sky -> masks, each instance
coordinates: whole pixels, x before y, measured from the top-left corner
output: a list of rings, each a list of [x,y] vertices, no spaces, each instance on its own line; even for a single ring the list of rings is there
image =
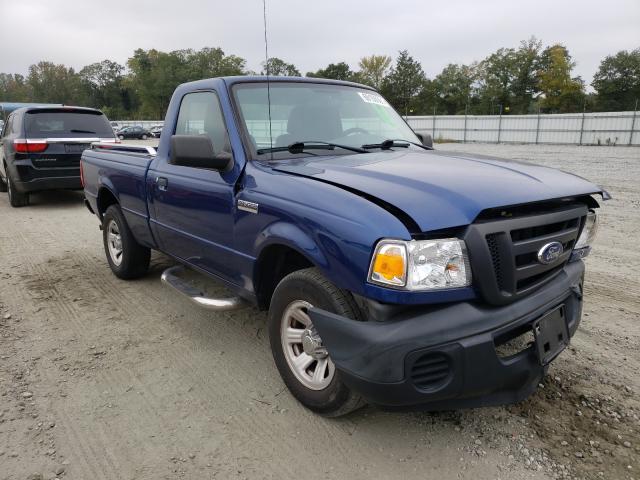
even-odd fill
[[[405,49],[421,63],[427,76],[432,78],[450,63],[469,63],[483,58],[502,47],[517,47],[520,41],[534,35],[546,45],[560,43],[566,46],[577,63],[574,73],[589,83],[603,58],[618,51],[640,48],[640,0],[450,0],[446,1],[410,0],[383,1],[377,0],[266,0],[269,48],[269,56],[276,56],[296,65],[303,74],[343,60],[356,69],[359,58],[373,54],[386,54],[395,58],[399,50]],[[263,0],[98,0],[0,0],[0,72],[25,74],[31,64],[46,60],[80,69],[87,64],[108,59],[124,64],[136,48],[168,51],[187,48],[220,47],[228,54],[239,55],[247,60],[247,68],[259,72],[264,57]]]

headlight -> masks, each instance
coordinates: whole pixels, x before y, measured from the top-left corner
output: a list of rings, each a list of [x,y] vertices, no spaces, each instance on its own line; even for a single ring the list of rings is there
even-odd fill
[[[595,237],[597,230],[597,215],[593,212],[589,212],[586,219],[585,224],[580,235],[573,249],[579,249],[591,246]]]
[[[457,239],[436,239],[415,241],[381,240],[377,245],[371,263],[368,280],[372,283],[413,291],[463,287],[471,284],[471,273],[464,241]]]

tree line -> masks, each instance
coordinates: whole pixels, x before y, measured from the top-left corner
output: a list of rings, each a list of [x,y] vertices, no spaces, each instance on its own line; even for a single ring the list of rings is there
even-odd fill
[[[443,114],[486,114],[567,113],[587,111],[618,111],[634,109],[640,96],[640,48],[618,52],[603,59],[591,83],[594,92],[587,93],[585,81],[573,73],[576,64],[566,47],[556,44],[544,47],[541,41],[533,37],[521,42],[517,48],[501,48],[484,59],[470,64],[449,64],[434,78],[427,78],[420,63],[404,50],[394,59],[385,55],[373,55],[361,58],[355,70],[345,62],[332,63],[314,72],[307,72],[305,76],[353,81],[375,87],[404,115]],[[89,106],[102,109],[111,119],[163,119],[175,86],[198,79],[229,75],[255,74],[246,68],[246,60],[238,56],[225,54],[221,48],[204,48],[198,51],[190,49],[167,52],[137,49],[124,65],[108,60],[91,64],[79,70],[45,61],[30,66],[27,75],[0,73],[0,101],[59,103]],[[279,58],[269,58],[262,66],[261,74],[301,76],[301,72],[294,65]]]

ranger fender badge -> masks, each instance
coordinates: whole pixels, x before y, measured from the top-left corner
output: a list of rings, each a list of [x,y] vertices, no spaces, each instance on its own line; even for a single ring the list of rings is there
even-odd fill
[[[259,205],[258,203],[251,202],[244,200],[239,200],[241,199],[237,200],[237,206],[238,210],[246,211],[247,212],[257,214]]]
[[[558,242],[552,242],[543,246],[539,251],[537,255],[538,261],[542,264],[547,265],[557,261],[562,254],[564,250],[563,245]]]

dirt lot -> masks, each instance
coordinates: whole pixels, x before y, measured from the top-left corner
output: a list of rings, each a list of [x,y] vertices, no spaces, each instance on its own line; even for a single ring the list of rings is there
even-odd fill
[[[640,352],[640,259],[636,245],[640,236],[640,149],[465,145],[439,145],[443,149],[471,151],[543,163],[577,173],[605,186],[614,197],[601,211],[601,227],[595,251],[588,260],[585,316],[570,348],[552,366],[546,380],[529,400],[514,406],[444,413],[391,413],[368,407],[344,419],[328,420],[309,413],[290,397],[273,366],[264,327],[265,315],[253,309],[224,314],[202,312],[160,284],[160,272],[170,263],[164,256],[154,255],[151,274],[139,281],[125,283],[113,277],[106,264],[96,219],[83,208],[80,193],[48,193],[34,196],[31,208],[11,209],[5,194],[0,195],[0,478],[138,479],[209,478],[405,479],[640,478]]]

